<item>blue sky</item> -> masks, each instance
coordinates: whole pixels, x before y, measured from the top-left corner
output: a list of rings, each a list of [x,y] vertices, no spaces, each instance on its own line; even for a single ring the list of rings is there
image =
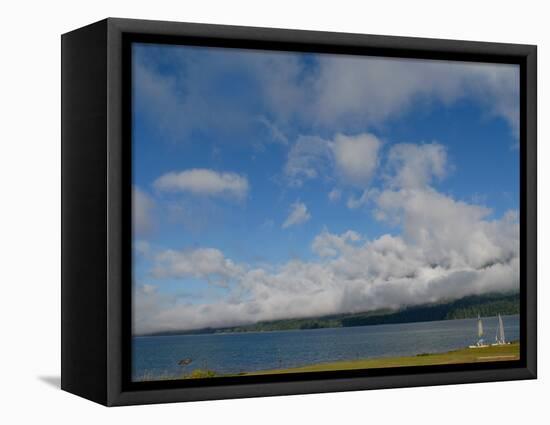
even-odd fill
[[[519,172],[518,130],[519,70],[513,65],[477,64],[135,44],[133,48],[133,133],[135,332],[254,322],[260,320],[399,306],[434,299],[517,287]]]

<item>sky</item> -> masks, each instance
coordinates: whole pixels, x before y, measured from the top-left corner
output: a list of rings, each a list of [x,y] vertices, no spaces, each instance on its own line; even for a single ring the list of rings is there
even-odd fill
[[[511,65],[146,44],[137,43],[132,48],[133,241],[133,326],[135,334],[163,331],[228,326],[270,320],[394,308],[489,292],[519,290],[519,67]]]

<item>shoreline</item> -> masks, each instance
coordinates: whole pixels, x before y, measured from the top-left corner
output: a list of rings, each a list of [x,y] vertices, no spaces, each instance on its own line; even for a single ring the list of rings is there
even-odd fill
[[[498,361],[508,361],[519,360],[519,342],[515,341],[509,344],[497,346],[491,346],[480,348],[466,348],[440,353],[424,353],[413,356],[382,357],[354,360],[346,360],[334,362],[320,363],[297,367],[266,370],[251,372],[246,372],[236,375],[240,376],[267,375],[276,374],[332,371],[362,369],[370,369],[413,366],[422,366],[437,365],[478,363]]]
[[[350,370],[390,368],[454,364],[464,364],[519,360],[520,345],[518,340],[506,345],[491,346],[480,348],[463,348],[446,352],[434,353],[421,353],[416,355],[408,356],[381,357],[318,363],[297,367],[274,369],[269,369],[257,371],[224,374],[218,373],[214,370],[204,369],[197,369],[188,375],[175,376],[171,375],[155,376],[146,373],[136,382],[195,379],[204,379],[243,376],[253,376],[315,372]]]

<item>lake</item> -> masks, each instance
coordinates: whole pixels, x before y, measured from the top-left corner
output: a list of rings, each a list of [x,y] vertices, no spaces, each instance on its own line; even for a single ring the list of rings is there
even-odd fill
[[[224,374],[303,366],[316,363],[367,358],[403,356],[425,353],[444,352],[465,347],[477,341],[477,318],[428,322],[304,330],[193,335],[143,336],[133,338],[133,380],[152,379],[161,376],[178,376],[198,368],[212,370]],[[519,315],[502,316],[507,340],[519,340]],[[494,342],[498,321],[496,317],[483,318],[486,343]],[[185,367],[178,366],[178,360],[191,357],[192,363]]]

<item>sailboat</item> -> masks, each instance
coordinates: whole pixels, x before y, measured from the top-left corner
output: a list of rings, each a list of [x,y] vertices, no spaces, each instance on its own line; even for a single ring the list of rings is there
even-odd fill
[[[497,327],[495,339],[495,343],[491,344],[493,346],[506,345],[511,343],[507,342],[506,342],[505,338],[503,322],[500,313],[498,316],[498,325]]]
[[[484,344],[483,335],[484,335],[483,324],[480,316],[478,313],[478,340],[476,344],[468,346],[470,347],[468,348],[481,348],[489,346],[486,344]]]

